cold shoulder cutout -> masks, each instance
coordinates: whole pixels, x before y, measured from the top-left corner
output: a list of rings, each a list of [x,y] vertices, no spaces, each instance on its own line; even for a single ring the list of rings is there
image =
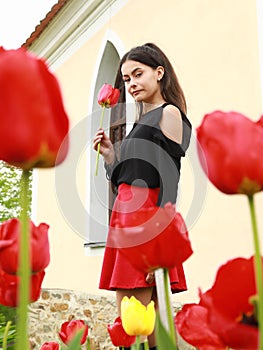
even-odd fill
[[[181,144],[182,140],[182,136],[183,124],[182,117],[179,109],[173,105],[169,105],[164,107],[163,110],[162,116],[160,120],[160,128],[164,135],[173,141],[179,143],[177,144]]]

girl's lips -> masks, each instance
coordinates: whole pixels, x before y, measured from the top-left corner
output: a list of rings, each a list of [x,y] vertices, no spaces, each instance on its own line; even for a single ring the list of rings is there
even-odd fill
[[[142,91],[140,90],[136,91],[135,91],[131,94],[134,96],[136,96]]]

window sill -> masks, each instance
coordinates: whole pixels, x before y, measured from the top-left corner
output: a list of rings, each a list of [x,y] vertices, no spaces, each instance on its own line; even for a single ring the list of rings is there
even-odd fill
[[[89,242],[84,244],[85,256],[96,256],[103,255],[106,244],[106,242]]]

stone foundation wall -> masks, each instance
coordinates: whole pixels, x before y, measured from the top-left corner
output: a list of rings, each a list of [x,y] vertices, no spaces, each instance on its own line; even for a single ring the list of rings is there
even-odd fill
[[[60,343],[58,333],[62,323],[74,319],[81,319],[89,326],[89,335],[91,346],[91,350],[112,350],[116,349],[111,343],[107,330],[107,325],[113,323],[116,317],[116,306],[114,297],[95,296],[86,293],[69,290],[51,289],[43,289],[40,297],[38,301],[30,305],[29,316],[29,332],[31,344],[31,348],[35,350],[39,350],[43,343],[49,341],[56,341]],[[180,340],[180,349],[193,349]]]
[[[89,336],[91,344],[91,350],[112,350],[116,348],[112,345],[108,336],[107,325],[112,323],[116,317],[115,299],[108,297],[93,296],[86,293],[78,292],[69,290],[49,289],[43,289],[40,297],[38,301],[30,305],[29,318],[29,330],[32,349],[38,350],[44,342],[51,341],[55,341],[60,342],[58,334],[62,323],[74,319],[82,319],[89,327]]]

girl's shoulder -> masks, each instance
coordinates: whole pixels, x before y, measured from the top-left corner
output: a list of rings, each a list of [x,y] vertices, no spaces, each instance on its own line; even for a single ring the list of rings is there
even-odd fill
[[[179,144],[181,144],[183,135],[183,125],[182,114],[180,110],[175,106],[170,104],[167,104],[163,105],[163,110],[161,118],[159,124],[160,124],[160,128],[162,132],[166,137],[175,142]]]
[[[181,119],[183,126],[183,128],[187,128],[190,132],[192,129],[192,125],[190,121],[184,112],[182,112],[182,110],[175,105],[168,103],[164,103],[162,106],[163,112],[161,117],[164,119],[166,119],[170,118],[171,120],[175,119],[179,120]]]
[[[162,107],[162,117],[167,118],[171,118],[171,117],[179,119],[182,119],[182,121],[188,120],[189,124],[190,123],[188,119],[184,113],[180,110],[180,108],[175,105],[165,102],[161,107]]]

